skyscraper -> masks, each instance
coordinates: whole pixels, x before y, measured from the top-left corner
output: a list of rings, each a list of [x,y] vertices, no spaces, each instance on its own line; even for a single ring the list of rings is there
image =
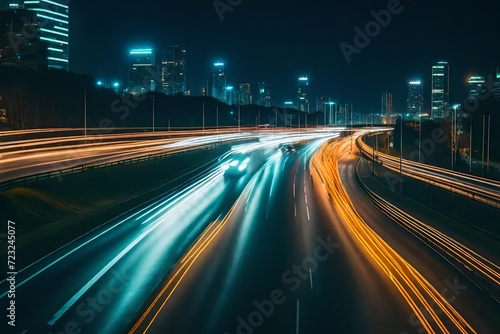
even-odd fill
[[[469,99],[473,99],[477,98],[477,96],[483,92],[485,88],[484,86],[486,79],[482,76],[472,76],[469,81],[468,84],[468,91]]]
[[[69,0],[27,0],[23,2],[24,8],[37,12],[37,17],[38,31],[40,35],[40,40],[47,43],[47,54],[48,68],[69,71]]]
[[[37,14],[26,9],[13,8],[9,10],[0,10],[0,65],[36,70],[45,70],[48,68],[47,57],[47,43],[40,40],[40,34],[38,33]],[[33,34],[27,34],[26,31],[37,32]],[[31,16],[31,20],[26,19]]]
[[[259,93],[258,104],[261,106],[267,107],[271,107],[271,96],[269,87],[269,83],[266,81],[262,81],[258,83]]]
[[[382,94],[381,113],[382,118],[383,116],[384,124],[391,124],[392,122],[393,106],[393,97],[392,93],[388,91],[384,91]]]
[[[165,95],[186,94],[187,90],[186,83],[186,50],[177,46],[169,46],[163,55],[161,72],[162,90]]]
[[[226,102],[226,82],[225,67],[224,63],[220,62],[214,63],[213,72],[212,97],[216,98],[223,102]]]
[[[447,62],[441,61],[432,66],[432,90],[431,99],[432,97],[431,106],[431,119],[441,119],[447,117],[449,102],[449,66]]]
[[[303,76],[298,78],[298,91],[297,100],[298,110],[300,111],[309,113],[310,111],[309,89],[309,80],[307,76]]]
[[[155,56],[154,50],[149,48],[147,49],[132,49],[129,54],[129,92],[133,94],[142,94],[147,92],[156,90],[156,85],[159,80],[159,74],[156,73]]]
[[[229,105],[234,105],[237,99],[235,95],[236,95],[236,91],[235,91],[233,86],[229,85],[227,85],[225,90],[226,92],[226,103]]]
[[[409,81],[409,89],[407,103],[407,111],[410,117],[414,119],[418,119],[423,111],[423,84],[419,81]]]
[[[500,100],[500,67],[499,65],[496,69],[496,74],[494,82],[494,96],[499,102]]]
[[[252,104],[252,98],[251,89],[251,85],[248,83],[243,83],[239,85],[239,94],[238,103],[240,104],[247,105]]]

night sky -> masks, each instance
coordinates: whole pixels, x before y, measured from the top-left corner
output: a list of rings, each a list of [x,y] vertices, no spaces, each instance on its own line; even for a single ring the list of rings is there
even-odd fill
[[[330,95],[343,104],[353,102],[357,112],[378,112],[380,108],[380,93],[387,89],[394,93],[396,113],[404,108],[407,95],[407,82],[411,79],[421,79],[424,83],[426,108],[429,108],[431,69],[433,61],[448,60],[451,68],[451,102],[460,102],[466,94],[465,79],[472,74],[491,75],[500,63],[500,21],[498,17],[499,3],[494,0],[467,0],[443,1],[401,0],[401,13],[393,15],[390,24],[381,30],[360,53],[352,55],[352,62],[348,64],[339,46],[342,41],[354,45],[354,26],[364,29],[366,24],[374,19],[369,12],[385,9],[396,0],[372,1],[332,0],[223,0],[219,2],[237,4],[233,10],[224,13],[224,21],[220,20],[211,0],[148,0],[134,1],[72,0],[70,9],[71,21],[70,64],[72,72],[89,74],[103,80],[119,80],[125,84],[127,79],[127,50],[132,47],[153,47],[159,50],[162,46],[175,45],[185,46],[188,52],[188,89],[198,96],[200,84],[211,78],[211,64],[216,60],[225,61],[228,84],[250,82],[256,91],[256,81],[266,80],[270,81],[274,104],[281,104],[286,99],[295,100],[297,76],[309,74],[313,107],[317,95]]]

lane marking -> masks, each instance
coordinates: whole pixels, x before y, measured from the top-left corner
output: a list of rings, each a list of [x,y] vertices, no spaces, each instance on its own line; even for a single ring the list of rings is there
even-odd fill
[[[161,220],[148,230],[144,232],[116,256],[90,280],[69,300],[58,310],[47,324],[53,326],[58,320],[69,308],[75,304],[77,300],[83,296],[99,279],[123,257],[143,239],[161,224],[164,220]]]
[[[307,195],[304,195],[305,199],[305,203],[308,204],[308,202]]]
[[[296,184],[294,181],[293,186],[293,197],[296,197]]]
[[[310,215],[309,210],[307,204],[306,206],[307,215],[309,222],[311,220],[310,217]]]
[[[294,214],[296,218],[297,216],[297,211],[296,204],[294,204]]]

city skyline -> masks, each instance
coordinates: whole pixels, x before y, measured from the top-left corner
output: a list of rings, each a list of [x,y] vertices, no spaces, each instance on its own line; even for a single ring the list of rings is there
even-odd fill
[[[122,1],[119,6],[91,1],[71,2],[70,15],[71,72],[91,75],[100,80],[125,84],[129,77],[125,70],[128,50],[138,46],[160,48],[172,45],[180,45],[189,50],[186,89],[197,96],[207,79],[212,83],[209,65],[218,59],[228,65],[226,69],[232,84],[248,82],[256,89],[260,81],[265,80],[273,84],[273,104],[278,105],[296,97],[296,77],[306,73],[315,80],[309,85],[311,102],[322,96],[330,96],[340,103],[355,103],[359,112],[378,112],[380,92],[386,89],[393,93],[395,113],[406,111],[406,82],[413,78],[424,82],[424,110],[431,112],[432,96],[432,74],[429,70],[431,65],[444,60],[450,65],[449,103],[463,101],[468,92],[468,80],[473,76],[495,77],[495,70],[500,60],[500,49],[494,33],[500,27],[491,10],[487,10],[487,2],[473,6],[462,3],[453,5],[468,10],[460,11],[458,16],[445,15],[448,9],[445,4],[400,3],[401,10],[390,18],[390,23],[356,53],[350,54],[350,64],[339,46],[344,43],[354,46],[360,31],[388,6],[387,1],[360,2],[358,7],[347,3],[325,4],[320,1],[306,5],[300,2],[292,2],[286,5],[291,17],[283,14],[279,4],[267,5],[268,12],[259,14],[277,24],[255,24],[252,19],[261,5],[243,3],[224,13],[222,21],[212,4],[193,1],[171,7],[154,0],[147,0],[142,7],[136,9],[131,1]],[[276,41],[273,37],[284,26],[299,32],[308,47],[295,48],[286,34]],[[324,29],[310,19],[313,12],[322,17],[336,18],[331,28]],[[120,23],[131,14],[143,24],[131,27]],[[254,33],[245,40],[236,38],[243,25]],[[156,10],[169,7],[168,20],[160,20]],[[363,77],[378,77],[379,87],[365,83]],[[424,17],[430,28],[418,29],[414,24]],[[299,15],[304,19],[303,24],[290,26],[293,17]],[[481,20],[472,24],[466,17],[481,16]],[[356,15],[349,21],[338,13]],[[92,19],[93,24],[82,28],[86,19]],[[457,41],[468,39],[467,49]],[[99,6],[100,14],[95,18],[94,6]],[[432,33],[432,23],[442,28]],[[425,52],[413,46],[426,46]],[[185,23],[180,17],[192,17]],[[313,46],[318,48],[316,52],[309,52]],[[9,1],[1,0],[0,4],[7,5]],[[98,52],[84,52],[87,48]],[[356,98],[361,93],[365,98]],[[445,22],[438,21],[444,16]],[[322,39],[331,43],[321,43]],[[92,36],[105,36],[96,39]],[[389,49],[389,54],[382,56]]]

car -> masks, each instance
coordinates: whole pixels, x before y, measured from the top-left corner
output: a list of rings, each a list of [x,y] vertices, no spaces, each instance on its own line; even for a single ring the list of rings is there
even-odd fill
[[[249,163],[251,159],[244,154],[235,154],[228,159],[223,165],[224,175],[226,177],[237,177],[242,175],[246,173],[248,168]]]
[[[291,144],[280,144],[280,146],[282,153],[288,154],[289,153],[295,153],[296,151],[295,147]]]

